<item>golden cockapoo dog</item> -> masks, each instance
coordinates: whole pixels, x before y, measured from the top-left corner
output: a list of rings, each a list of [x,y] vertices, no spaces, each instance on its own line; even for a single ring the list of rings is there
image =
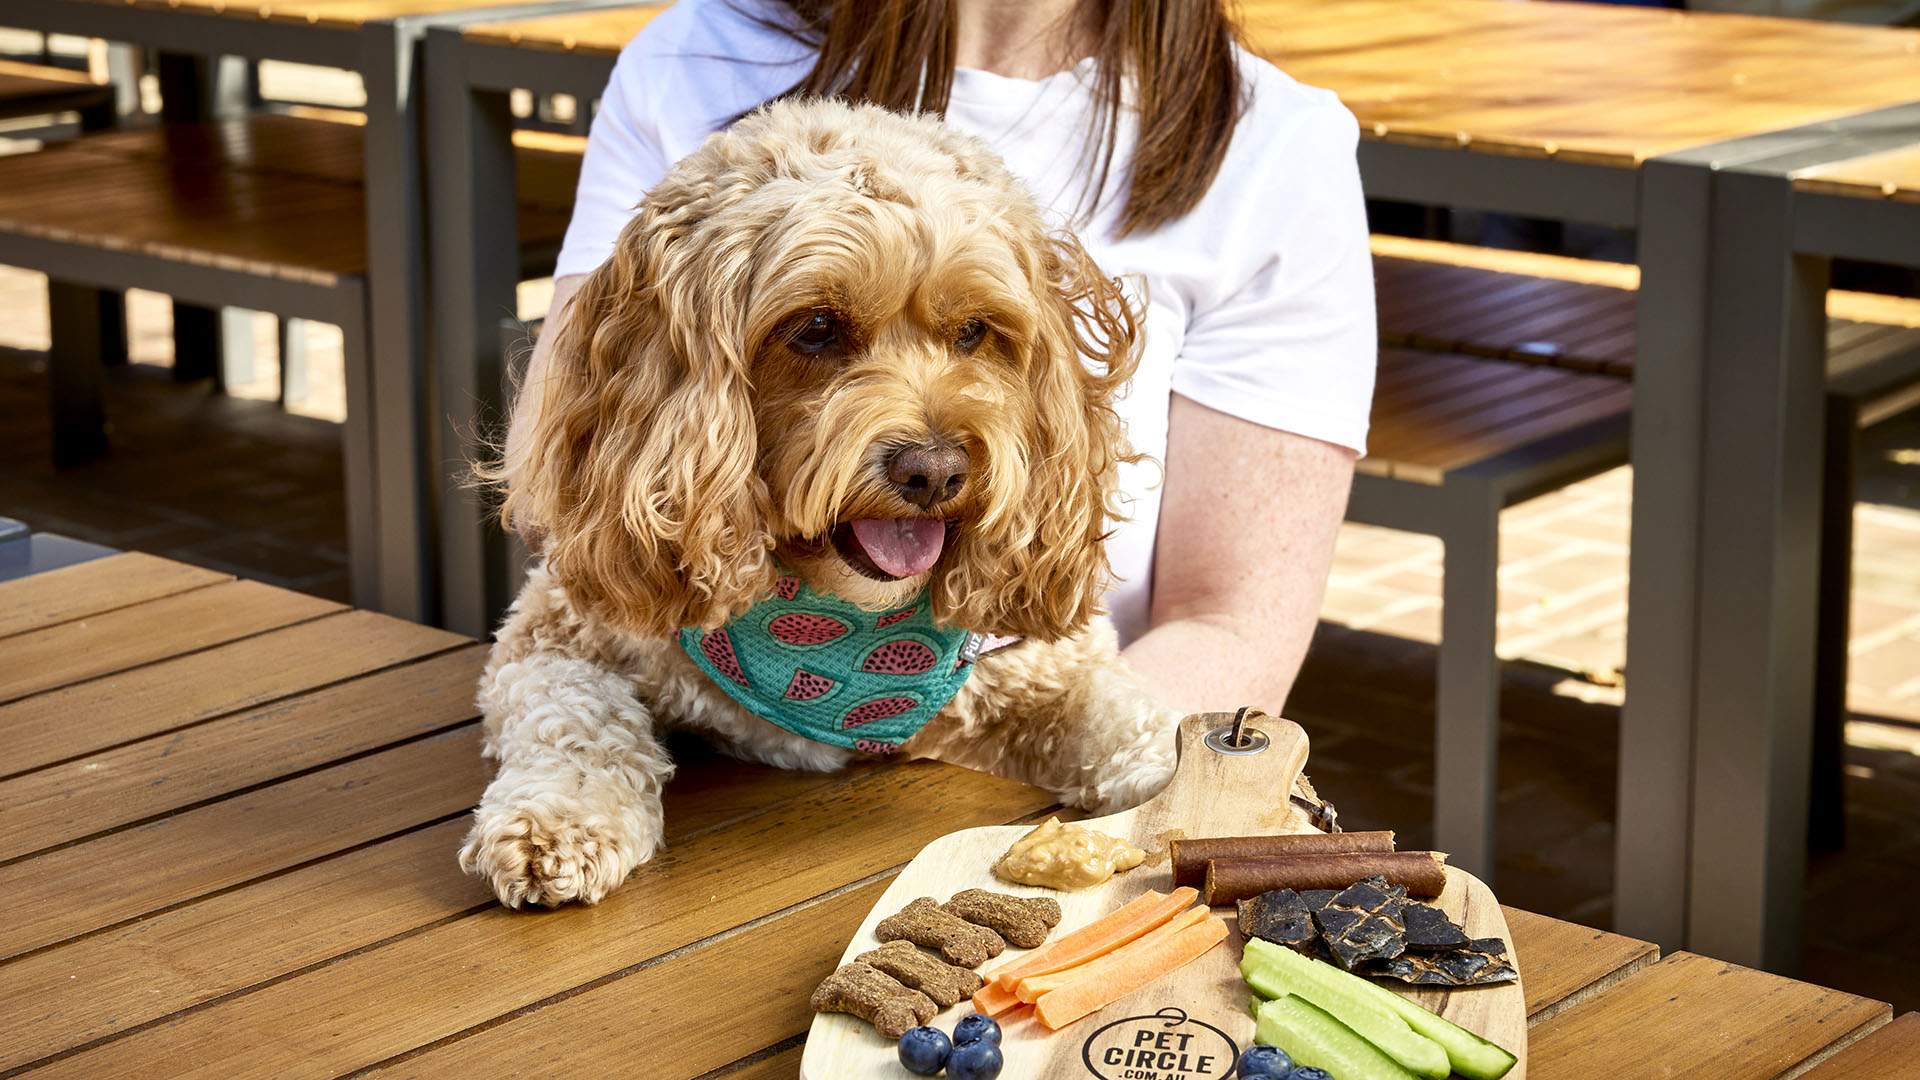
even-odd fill
[[[988,148],[931,120],[829,102],[774,103],[715,135],[651,189],[608,260],[584,282],[542,377],[526,386],[532,418],[497,470],[509,519],[539,528],[543,556],[499,634],[479,695],[497,768],[459,858],[510,906],[600,900],[662,844],[662,789],[674,769],[658,738],[664,728],[694,729],[736,756],[792,768],[832,770],[865,753],[936,757],[1027,781],[1099,811],[1143,802],[1172,775],[1176,713],[1152,701],[1121,666],[1112,629],[1095,615],[1109,576],[1102,543],[1127,445],[1111,402],[1134,370],[1137,327],[1128,300],[1073,240],[1048,234],[1034,202]],[[826,650],[863,636],[882,642],[838,675],[824,669]],[[982,635],[1018,636],[1018,644],[981,653]],[[827,604],[828,616],[783,609],[788,602]]]

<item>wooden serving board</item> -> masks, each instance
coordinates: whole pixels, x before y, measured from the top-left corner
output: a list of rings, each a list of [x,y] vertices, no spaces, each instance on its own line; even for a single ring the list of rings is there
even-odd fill
[[[1166,791],[1140,807],[1082,823],[1133,842],[1149,852],[1147,863],[1094,888],[1065,892],[1010,884],[994,878],[989,867],[1031,826],[980,827],[946,835],[921,850],[878,901],[846,948],[841,963],[879,945],[872,928],[919,896],[942,900],[970,887],[1056,898],[1064,915],[1052,938],[1087,924],[1148,889],[1171,890],[1168,838],[1313,832],[1313,827],[1288,798],[1309,754],[1306,734],[1291,721],[1252,715],[1245,726],[1267,737],[1260,752],[1229,754],[1208,745],[1207,734],[1231,725],[1228,713],[1189,716],[1181,725],[1179,766]],[[1225,1080],[1255,1033],[1248,992],[1237,972],[1244,941],[1236,927],[1225,941],[1181,970],[1057,1032],[1047,1032],[1025,1007],[1003,1018],[1003,1079],[1020,1080]],[[896,1044],[853,1016],[823,1013],[813,1020],[800,1069],[802,1080],[911,1076],[898,1062]],[[1527,1011],[1520,981],[1492,987],[1453,990],[1388,986],[1520,1056],[1510,1080],[1525,1080]],[[1472,937],[1500,937],[1509,943],[1509,959],[1525,974],[1499,906],[1489,889],[1471,875],[1449,866],[1447,889],[1436,902]],[[946,1031],[972,1007],[964,1001],[942,1012],[932,1023]],[[1140,1047],[1172,1052],[1143,1067],[1127,1053]],[[981,968],[987,972],[1023,952],[1011,947]],[[1216,911],[1233,924],[1232,908]]]

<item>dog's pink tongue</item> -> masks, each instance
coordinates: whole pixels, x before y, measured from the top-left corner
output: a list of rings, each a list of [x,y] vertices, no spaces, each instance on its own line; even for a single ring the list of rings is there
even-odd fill
[[[945,523],[938,520],[917,518],[913,519],[859,519],[851,523],[854,536],[867,556],[883,572],[896,578],[910,577],[926,571],[938,560],[944,545]]]

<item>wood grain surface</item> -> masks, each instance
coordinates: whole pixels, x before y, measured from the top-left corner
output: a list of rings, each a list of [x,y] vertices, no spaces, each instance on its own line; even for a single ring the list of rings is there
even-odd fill
[[[0,775],[11,775],[181,728],[459,646],[465,638],[369,612],[343,611],[128,670],[118,671],[0,706],[0,742],[8,747]],[[138,710],[114,707],[130,699],[143,702]],[[71,723],[73,717],[88,717],[87,723]]]
[[[1488,0],[1244,0],[1245,31],[1254,48],[1301,82],[1332,89],[1357,114],[1365,137],[1462,150],[1533,156],[1628,168],[1660,153],[1809,123],[1920,99],[1920,30],[1593,4]]]
[[[1644,1075],[1723,1077],[1784,1077],[1887,1022],[1890,1010],[1885,1004],[1688,953],[1677,953],[1640,970],[1599,996],[1535,1026],[1531,1035],[1535,1069],[1557,1075],[1598,1077]]]
[[[606,57],[615,55],[661,11],[671,5],[664,2],[609,8],[521,19],[475,23],[463,29],[463,36],[470,41],[548,51],[565,52]]]
[[[1911,1080],[1920,1064],[1920,1013],[1908,1013],[1825,1059],[1805,1075],[1806,1080]]]
[[[1130,840],[1150,852],[1148,863],[1098,886],[1069,892],[1008,884],[995,878],[989,868],[1026,829],[1020,828],[971,829],[946,835],[917,854],[849,939],[839,962],[878,945],[873,927],[918,896],[943,900],[961,889],[974,887],[1056,899],[1064,915],[1055,934],[1083,926],[1149,889],[1170,890],[1166,841],[1172,836],[1238,836],[1315,831],[1288,799],[1308,757],[1306,733],[1291,722],[1256,715],[1247,722],[1271,742],[1263,751],[1244,755],[1222,753],[1206,746],[1206,734],[1233,719],[1225,713],[1189,717],[1180,725],[1180,765],[1166,790],[1141,807],[1085,821],[1085,826]],[[1055,1033],[1030,1018],[1005,1020],[1002,1046],[1008,1075],[1064,1080],[1086,1076],[1083,1055],[1093,1053],[1092,1040],[1113,1025],[1173,1009],[1183,1016],[1179,1029],[1213,1049],[1212,1066],[1191,1076],[1226,1076],[1235,1055],[1220,1048],[1251,1045],[1254,1025],[1238,965],[1244,941],[1236,927],[1226,940],[1198,959]],[[1463,990],[1394,987],[1427,1008],[1519,1055],[1510,1078],[1524,1080],[1528,1071],[1525,991],[1520,982]],[[842,1014],[820,1014],[811,1025],[801,1071],[804,1080],[883,1074],[896,1055],[895,1046],[864,1021]],[[1449,866],[1447,889],[1434,901],[1472,937],[1502,937],[1525,980],[1526,964],[1490,891],[1472,876]],[[933,1024],[948,1027],[971,1007],[966,1001],[944,1011]],[[1011,949],[982,968],[988,970],[1021,953]]]
[[[329,286],[367,269],[366,233],[356,225],[364,220],[362,127],[307,117],[268,115],[209,124],[144,127],[69,140],[36,152],[0,157],[0,232],[212,266],[235,272]],[[565,231],[580,156],[548,149],[523,148],[516,152],[521,180],[518,222],[522,245],[535,251],[554,248]]]
[[[1800,190],[1865,198],[1885,198],[1905,202],[1920,202],[1920,143],[1910,146],[1813,169],[1796,176],[1795,185]]]
[[[58,624],[145,601],[232,580],[233,576],[137,552],[121,553],[0,584],[0,639],[29,630],[49,628]]]
[[[1045,793],[937,763],[877,764],[830,775],[788,772],[731,761],[679,738],[670,744],[681,768],[665,792],[668,850],[597,908],[518,913],[500,910],[485,883],[460,873],[453,858],[487,774],[470,705],[478,647],[372,615],[337,612],[207,645],[197,619],[156,620],[148,606],[242,583],[145,556],[121,556],[0,587],[1,648],[105,621],[111,633],[64,638],[100,673],[0,708],[0,747],[52,729],[37,765],[0,771],[0,843],[0,889],[16,899],[0,932],[0,1075],[38,1077],[554,1075],[791,1078],[799,1068],[807,992],[832,967],[905,860],[952,828],[1033,820],[1050,809]],[[1641,1024],[1684,1070],[1735,1080],[1792,1075],[1869,1029],[1886,1010],[1874,1002],[1684,956],[1655,962],[1651,946],[1507,908],[1535,1037],[1528,1065],[1535,1080],[1633,1074],[1646,1063],[1611,1054]],[[1903,1076],[1915,1025],[1909,1019],[1858,1042],[1814,1075]],[[229,594],[249,610],[305,609],[306,600],[256,585]]]
[[[0,666],[0,704],[16,699],[344,610],[340,604],[247,581],[230,581],[151,600],[8,638],[5,664]]]

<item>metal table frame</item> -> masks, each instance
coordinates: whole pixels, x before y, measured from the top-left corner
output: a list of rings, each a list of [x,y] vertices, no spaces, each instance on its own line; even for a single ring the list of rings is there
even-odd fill
[[[550,13],[572,7],[559,0],[367,22],[355,27],[301,23],[177,8],[100,3],[95,0],[10,0],[6,24],[37,31],[94,37],[186,54],[284,60],[353,70],[362,76],[366,87],[365,186],[368,264],[361,401],[349,400],[349,446],[357,426],[364,433],[370,484],[349,492],[349,503],[361,510],[351,527],[356,603],[416,621],[432,621],[437,614],[435,527],[426,485],[427,446],[424,419],[429,403],[425,364],[425,232],[423,227],[416,52],[421,36],[431,27]],[[278,289],[286,283],[258,281],[244,285],[236,274],[194,299],[219,306],[247,306],[250,289]],[[197,268],[177,265],[160,291],[176,294],[203,280]],[[323,314],[286,314],[337,322],[345,316],[337,306]],[[350,343],[357,331],[343,324]]]
[[[466,38],[458,28],[431,29],[426,44],[430,243],[433,266],[434,358],[441,417],[434,460],[438,469],[442,614],[447,628],[484,639],[509,602],[514,580],[514,546],[488,515],[484,502],[460,482],[476,449],[474,438],[486,425],[505,421],[509,374],[501,320],[514,316],[520,245],[513,211],[516,185],[509,92],[516,89],[572,94],[584,107],[602,94],[615,62],[614,56],[553,51]],[[634,6],[626,0],[573,8]]]
[[[1824,473],[1826,296],[1834,257],[1920,267],[1920,205],[1796,190],[1794,173],[1920,142],[1920,102],[1780,132],[1693,156],[1711,169],[1703,301],[1695,310],[1700,341],[1697,617],[1690,788],[1692,796],[1686,937],[1690,948],[1782,971],[1797,965],[1805,860],[1814,687]],[[1635,511],[1635,550],[1641,548],[1640,514]]]

